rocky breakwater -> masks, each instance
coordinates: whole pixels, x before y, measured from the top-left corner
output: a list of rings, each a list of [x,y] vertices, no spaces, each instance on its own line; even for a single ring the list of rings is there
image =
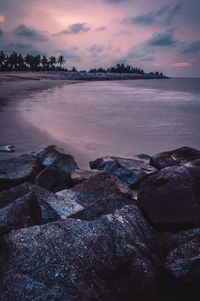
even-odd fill
[[[92,170],[80,170],[73,157],[64,153],[55,146],[49,146],[37,155],[25,155],[5,161],[0,161],[0,300],[42,300],[82,301],[105,300],[117,301],[148,300],[169,301],[200,300],[200,155],[200,151],[186,147],[152,156],[140,156],[146,160],[127,159],[115,157],[99,158],[90,163]]]

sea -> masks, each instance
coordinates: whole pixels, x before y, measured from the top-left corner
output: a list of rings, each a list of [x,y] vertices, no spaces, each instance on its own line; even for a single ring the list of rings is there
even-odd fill
[[[71,153],[79,163],[80,167],[88,167],[88,161],[100,157],[110,155],[131,158],[138,154],[146,154],[150,155],[184,146],[188,146],[200,149],[200,79],[190,78],[173,78],[169,79],[138,80],[81,82],[69,85],[64,85],[40,92],[31,94],[28,98],[19,101],[16,113],[20,124],[23,120],[23,126],[16,136],[12,132],[12,139],[10,143],[18,145],[21,149],[27,152],[33,150],[37,151],[48,144],[55,144],[64,148],[67,153]],[[26,135],[29,130],[31,135]],[[30,131],[35,131],[35,135]]]

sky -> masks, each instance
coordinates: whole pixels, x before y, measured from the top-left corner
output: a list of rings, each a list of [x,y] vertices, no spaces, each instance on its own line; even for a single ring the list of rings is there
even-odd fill
[[[28,53],[45,55],[49,56],[53,55],[57,57],[62,54],[66,60],[66,67],[75,66],[78,70],[100,67],[106,68],[117,63],[123,63],[142,68],[147,72],[158,70],[169,76],[200,77],[200,0],[58,0],[54,1],[48,0],[0,0],[0,49],[8,53],[15,51],[24,54]]]

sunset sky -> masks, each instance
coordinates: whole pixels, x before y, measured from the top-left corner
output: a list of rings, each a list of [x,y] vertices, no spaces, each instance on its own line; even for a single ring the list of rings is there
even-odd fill
[[[0,48],[9,53],[14,50],[23,53],[42,54],[59,56],[61,53],[67,61],[66,68],[74,66],[79,69],[89,69],[93,67],[108,67],[119,62],[127,63],[137,67],[142,67],[146,71],[161,71],[170,76],[189,76],[200,77],[200,0],[99,0],[58,0],[54,1],[46,0],[0,0]]]

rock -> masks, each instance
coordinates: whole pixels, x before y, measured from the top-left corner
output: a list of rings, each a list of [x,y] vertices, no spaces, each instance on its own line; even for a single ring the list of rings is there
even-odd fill
[[[32,192],[37,200],[39,207],[40,205],[41,213],[42,223],[47,223],[67,218],[69,216],[83,209],[83,207],[71,198],[66,199],[63,197],[55,194],[47,190],[36,185],[33,185],[29,183],[24,183],[8,190],[4,191],[0,193],[0,208],[6,202],[12,202],[18,198],[22,197],[28,193]]]
[[[168,272],[171,277],[171,281],[176,288],[183,295],[183,299],[179,300],[192,300],[196,301],[200,299],[200,240],[198,235],[197,237],[185,242],[181,244],[176,248],[171,251],[167,257],[165,266]]]
[[[53,301],[57,300],[66,301],[73,301],[70,297],[70,300],[62,288],[58,285],[54,285],[50,288],[46,285],[41,282],[36,281],[28,276],[23,274],[17,273],[19,274],[11,275],[10,274],[10,278],[4,280],[12,283],[12,292],[13,296],[17,296],[19,298],[16,300],[22,300],[31,301],[35,300],[40,301]],[[8,291],[4,296],[4,300],[10,300],[10,295]]]
[[[91,176],[85,181],[81,184],[77,185],[71,189],[58,192],[57,195],[64,198],[63,199],[65,203],[70,204],[75,203],[75,208],[78,209],[76,204],[80,204],[82,206],[81,210],[77,210],[68,217],[85,220],[93,220],[97,218],[102,215],[110,213],[114,213],[116,209],[121,209],[124,205],[131,204],[134,202],[133,198],[133,194],[131,190],[114,176],[102,172],[92,176]]]
[[[42,187],[48,190],[53,192],[57,192],[64,189],[72,187],[72,183],[70,174],[61,170],[56,169],[47,167],[39,173],[36,177],[35,182],[37,185]]]
[[[200,188],[199,190],[200,184],[200,159],[196,159],[198,160],[194,160],[184,163],[186,164],[183,164],[185,168],[187,168],[193,177],[194,177],[197,184],[197,190],[198,188],[200,193]]]
[[[15,229],[23,228],[38,224],[41,224],[42,219],[41,218],[41,211],[36,199],[33,193],[29,193],[25,195],[16,199],[11,202],[4,199],[0,204],[0,235],[7,233]]]
[[[3,203],[7,203],[10,202],[10,203],[19,198],[21,198],[30,193],[34,193],[35,197],[37,200],[39,207],[40,205],[41,213],[42,223],[46,223],[61,219],[61,218],[58,214],[49,203],[53,203],[57,202],[57,198],[55,194],[50,192],[45,189],[38,187],[40,186],[29,184],[31,183],[26,182],[26,183],[21,184],[12,188],[8,190],[6,190],[0,193],[0,207],[3,206]]]
[[[10,153],[15,152],[15,146],[11,145],[1,145],[0,148],[0,152],[6,152]]]
[[[200,225],[200,196],[195,179],[187,169],[185,166],[174,166],[162,169],[158,174],[150,176],[141,186],[138,193],[138,204],[152,225],[159,231],[177,231],[196,227]]]
[[[143,161],[148,161],[149,162],[151,158],[152,157],[147,154],[138,154],[134,156],[137,158],[138,158]]]
[[[9,188],[17,185],[20,183],[27,181],[32,181],[33,179],[36,175],[42,168],[39,161],[36,156],[32,155],[21,155],[21,156],[7,160],[1,160],[0,163],[0,191],[2,191]]]
[[[86,181],[81,184],[77,185],[72,188],[70,193],[72,192],[73,193],[73,197],[76,198],[77,202],[81,204],[84,207],[88,207],[88,206],[97,202],[103,199],[119,201],[128,200],[132,199],[132,191],[125,185],[114,176],[103,172],[96,175],[89,177]],[[67,198],[67,191],[65,195]]]
[[[66,299],[59,297],[51,300],[65,300],[72,299],[77,301],[100,300],[104,301],[141,300],[156,300],[157,282],[157,265],[159,265],[158,252],[158,241],[154,232],[144,219],[137,207],[133,205],[116,211],[114,215],[108,215],[93,222],[68,219],[63,222],[57,222],[15,231],[4,237],[3,241],[6,251],[6,260],[1,264],[0,269],[2,279],[0,289],[2,300],[34,300],[34,296],[46,291],[52,291],[55,286],[59,288],[60,294],[65,293]]]
[[[70,194],[68,194],[68,198],[63,197],[62,195],[62,191],[58,193],[55,194],[48,191],[47,190],[36,185],[29,185],[29,190],[34,192],[37,198],[40,207],[42,212],[43,223],[46,223],[62,219],[65,219],[72,214],[73,214],[83,209],[83,207],[72,198],[74,197],[69,197]]]
[[[102,199],[87,207],[82,210],[72,214],[73,215],[69,215],[69,217],[84,220],[90,221],[96,219],[102,215],[110,214],[115,212],[116,210],[121,208],[126,205],[133,203],[133,201],[129,199],[123,199],[125,198],[121,199],[123,200],[117,199],[102,198]]]
[[[200,159],[200,151],[189,147],[181,147],[181,148],[170,151],[160,153],[152,157],[150,161],[150,164],[155,167],[159,169],[160,169],[171,166],[176,166],[196,159]]]
[[[71,175],[71,180],[72,178],[73,185],[81,184],[82,183],[90,177],[92,176],[100,173],[100,171],[94,170],[87,170],[81,169],[77,169],[73,171]]]
[[[183,245],[187,243],[190,244],[190,240],[191,241],[195,239],[200,237],[200,228],[194,228],[189,230],[183,231],[182,231],[172,234],[174,233],[167,233],[167,236],[165,240],[167,241],[168,249],[168,253],[177,248],[181,245]]]
[[[77,164],[72,156],[64,153],[63,152],[62,150],[57,148],[55,145],[52,145],[45,148],[45,149],[38,154],[38,157],[44,166],[49,167],[51,167],[55,169],[69,173],[70,173],[76,169],[77,169]]]
[[[96,169],[116,176],[123,182],[129,186],[134,187],[138,185],[146,176],[155,172],[155,168],[153,168],[149,164],[142,161],[137,160],[133,159],[125,159],[117,157],[109,156],[108,157],[104,157],[96,159],[95,161],[91,161],[90,164],[91,169]]]

